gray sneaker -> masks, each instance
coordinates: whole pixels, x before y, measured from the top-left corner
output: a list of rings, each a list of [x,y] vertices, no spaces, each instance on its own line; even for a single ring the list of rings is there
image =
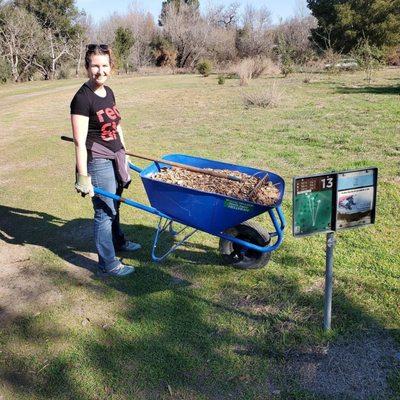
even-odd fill
[[[131,241],[126,241],[124,245],[118,250],[123,251],[135,251],[141,249],[141,245],[139,243],[135,243]]]
[[[125,265],[121,263],[119,265],[115,267],[111,270],[106,272],[107,275],[112,276],[125,276],[130,274],[134,272],[135,270],[135,268],[133,266]]]

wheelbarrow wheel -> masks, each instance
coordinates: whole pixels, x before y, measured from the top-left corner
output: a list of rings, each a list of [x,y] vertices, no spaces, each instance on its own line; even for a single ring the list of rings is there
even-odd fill
[[[220,238],[219,249],[225,263],[233,266],[239,269],[258,269],[266,266],[269,261],[271,256],[271,252],[263,253],[255,250],[249,249],[225,239]],[[255,222],[250,221],[246,221],[232,228],[230,228],[223,233],[225,233],[239,239],[261,246],[267,245],[271,239],[267,230]]]

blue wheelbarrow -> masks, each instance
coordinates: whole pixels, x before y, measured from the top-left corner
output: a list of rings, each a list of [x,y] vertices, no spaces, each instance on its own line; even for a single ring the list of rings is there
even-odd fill
[[[161,261],[186,242],[198,231],[202,231],[220,238],[219,249],[225,263],[241,269],[254,269],[263,267],[268,263],[272,251],[276,250],[282,243],[285,224],[285,219],[281,207],[285,186],[284,180],[279,176],[273,173],[248,167],[225,163],[202,158],[178,154],[165,155],[159,162],[155,162],[143,169],[131,163],[129,165],[131,169],[139,173],[149,200],[150,206],[107,192],[100,188],[94,188],[95,193],[105,196],[158,216],[159,220],[155,235],[152,251],[152,260]],[[236,171],[261,178],[267,174],[271,182],[279,188],[279,200],[272,206],[266,206],[248,201],[239,200],[228,196],[198,190],[152,179],[151,175],[171,166],[161,163],[162,160],[176,162],[194,167]],[[156,255],[160,236],[166,231],[174,235],[182,234],[183,238],[175,243],[164,254]],[[275,231],[271,232],[250,219],[267,212],[272,222]],[[179,231],[175,231],[173,227],[174,221],[184,226]]]

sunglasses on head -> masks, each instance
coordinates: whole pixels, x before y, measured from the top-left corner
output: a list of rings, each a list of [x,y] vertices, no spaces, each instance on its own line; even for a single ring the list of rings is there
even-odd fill
[[[106,44],[88,44],[86,47],[87,51],[93,51],[97,49],[97,48],[101,50],[102,51],[109,51],[109,46]]]

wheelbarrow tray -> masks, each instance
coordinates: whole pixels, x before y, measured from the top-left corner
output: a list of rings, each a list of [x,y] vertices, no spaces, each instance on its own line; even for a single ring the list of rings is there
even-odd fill
[[[152,179],[151,175],[159,172],[161,168],[170,166],[160,163],[153,163],[143,170],[140,175],[151,206],[167,215],[172,219],[185,225],[210,233],[219,233],[224,231],[280,205],[284,194],[284,180],[278,175],[268,171],[191,156],[179,154],[172,154],[163,156],[163,159],[201,168],[222,169],[242,172],[251,176],[256,174],[259,179],[268,173],[270,181],[278,187],[280,193],[278,201],[272,206],[265,206],[252,202],[238,199],[228,196],[189,188]]]

